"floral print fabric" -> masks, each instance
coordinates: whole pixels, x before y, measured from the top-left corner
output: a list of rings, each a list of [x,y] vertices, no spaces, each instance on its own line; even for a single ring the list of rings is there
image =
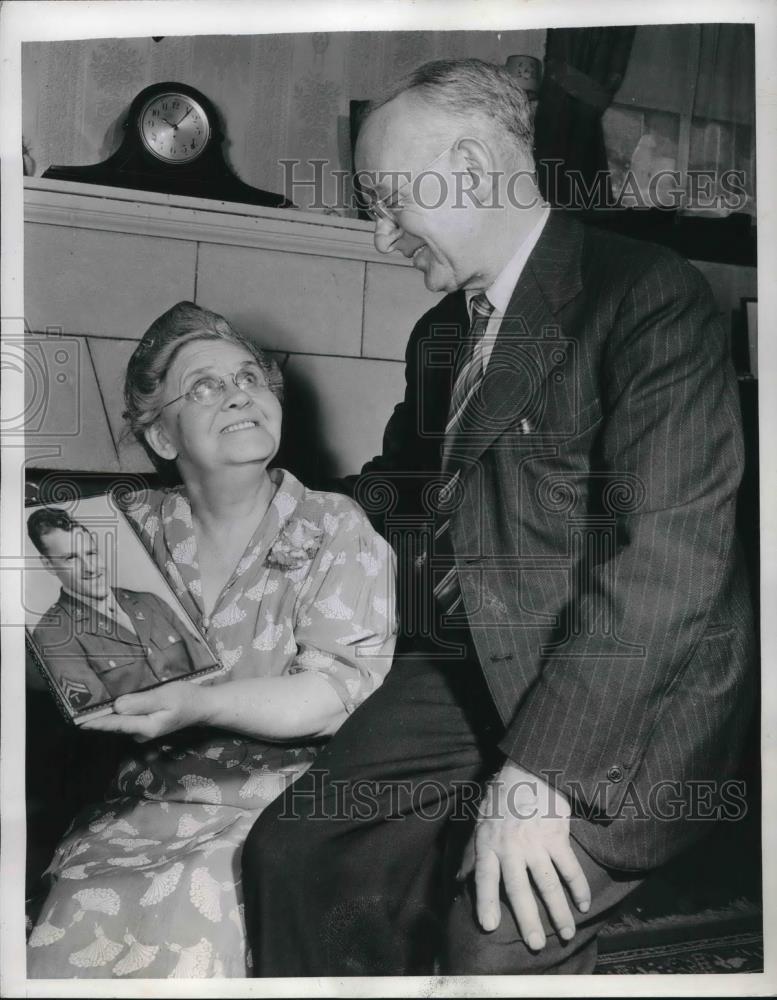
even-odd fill
[[[104,801],[77,817],[46,872],[52,887],[28,942],[28,977],[189,977],[246,976],[252,967],[246,947],[240,881],[240,852],[246,836],[262,809],[311,764],[318,746],[269,743],[218,730],[197,727],[142,746],[124,761]],[[288,471],[272,470],[275,497],[209,615],[204,615],[195,537],[188,498],[182,488],[134,496],[127,508],[144,542],[226,669],[207,683],[312,671],[327,679],[350,712],[379,686],[390,666],[396,632],[393,553],[355,504],[340,495],[308,491]]]

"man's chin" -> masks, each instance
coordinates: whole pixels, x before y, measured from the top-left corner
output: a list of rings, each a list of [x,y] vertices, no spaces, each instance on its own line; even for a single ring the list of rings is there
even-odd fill
[[[425,287],[431,292],[439,294],[442,293],[447,293],[457,290],[457,286],[452,278],[439,275],[435,275],[433,269],[430,268],[423,272]]]

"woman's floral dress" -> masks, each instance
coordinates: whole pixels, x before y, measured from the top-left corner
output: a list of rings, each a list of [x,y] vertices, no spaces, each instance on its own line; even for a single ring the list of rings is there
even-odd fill
[[[105,801],[77,817],[46,871],[53,886],[28,941],[28,977],[243,977],[251,972],[251,957],[246,947],[240,879],[240,854],[245,837],[262,809],[310,765],[317,747],[262,742],[225,731],[203,728],[186,730],[143,745],[123,762]],[[349,713],[380,685],[390,666],[395,638],[394,559],[387,544],[371,527],[360,508],[341,495],[309,491],[287,471],[272,470],[275,497],[208,618],[200,605],[201,586],[190,506],[184,488],[135,495],[127,509],[147,547],[227,670],[212,682],[313,671],[329,680]]]

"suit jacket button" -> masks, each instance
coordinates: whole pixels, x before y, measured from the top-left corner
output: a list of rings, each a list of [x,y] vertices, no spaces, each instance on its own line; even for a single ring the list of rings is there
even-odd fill
[[[623,769],[617,765],[613,765],[608,769],[607,774],[607,778],[611,781],[616,783],[621,781],[623,777]]]
[[[116,662],[112,659],[111,658],[108,662],[109,667],[114,667],[116,666]]]

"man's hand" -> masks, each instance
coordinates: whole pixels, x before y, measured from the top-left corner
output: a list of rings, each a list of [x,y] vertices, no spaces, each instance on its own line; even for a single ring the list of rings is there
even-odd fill
[[[113,714],[84,722],[79,728],[123,733],[133,736],[136,741],[144,742],[200,722],[203,717],[201,709],[202,691],[197,685],[185,679],[168,683],[148,691],[120,696],[113,704]]]
[[[535,951],[544,948],[546,941],[537,904],[537,894],[542,899],[561,938],[569,941],[575,934],[575,922],[559,874],[581,912],[589,910],[591,897],[587,879],[571,847],[569,832],[570,805],[565,797],[539,778],[508,762],[489,784],[480,806],[476,829],[467,847],[458,878],[462,879],[474,869],[477,917],[484,930],[494,931],[501,920],[500,885],[502,881],[524,942]]]

